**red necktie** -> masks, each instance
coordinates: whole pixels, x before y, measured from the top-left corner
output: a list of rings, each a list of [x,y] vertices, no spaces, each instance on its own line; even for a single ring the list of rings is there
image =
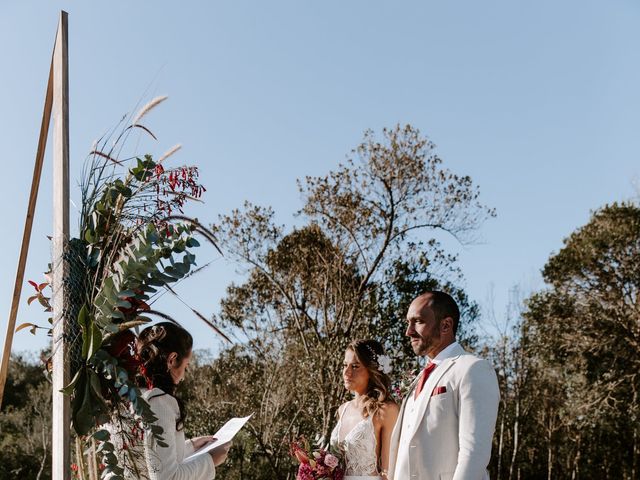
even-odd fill
[[[415,392],[414,399],[417,399],[432,371],[436,368],[436,364],[430,361],[423,370],[422,375],[416,387]]]

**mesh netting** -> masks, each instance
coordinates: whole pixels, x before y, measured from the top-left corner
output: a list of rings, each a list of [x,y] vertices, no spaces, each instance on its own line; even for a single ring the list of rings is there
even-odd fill
[[[67,355],[65,361],[69,361],[69,370],[71,379],[83,363],[82,354],[82,331],[77,319],[80,310],[87,298],[87,279],[86,246],[78,239],[72,239],[65,244],[63,256],[61,260],[54,259],[53,268],[60,268],[65,266],[59,262],[66,262],[67,274],[63,280],[63,284],[61,290],[52,281],[52,304],[56,303],[58,295],[63,294],[61,316],[54,318],[54,323],[59,322],[61,317],[64,322],[64,339]],[[61,346],[53,344],[54,351]]]
[[[79,312],[88,297],[88,284],[87,280],[88,268],[86,261],[86,247],[80,239],[71,239],[68,243],[65,252],[65,259],[68,263],[68,276],[64,280],[65,287],[64,290],[65,295],[64,300],[64,312],[67,347],[69,354],[70,372],[71,378],[79,368],[83,362],[82,355],[82,331],[77,321]]]

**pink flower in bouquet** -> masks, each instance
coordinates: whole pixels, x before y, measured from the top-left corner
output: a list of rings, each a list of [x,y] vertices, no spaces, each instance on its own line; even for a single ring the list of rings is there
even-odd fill
[[[296,478],[296,480],[315,480],[313,468],[307,463],[302,463],[299,467],[298,472]]]
[[[325,456],[324,461],[325,465],[331,469],[335,469],[338,465],[339,464],[339,460],[333,455],[329,453]]]
[[[310,448],[308,442],[304,437],[300,437],[297,441],[292,442],[290,449],[291,455],[297,459],[300,464],[296,476],[296,480],[315,480],[319,479],[326,480],[343,480],[344,472],[340,465],[340,460],[334,455],[321,448],[315,450]]]

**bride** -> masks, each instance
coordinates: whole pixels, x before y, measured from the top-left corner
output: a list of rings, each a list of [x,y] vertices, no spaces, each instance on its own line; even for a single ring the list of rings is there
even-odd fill
[[[390,379],[388,374],[391,370],[389,358],[385,356],[382,345],[374,340],[355,340],[346,348],[343,366],[343,377],[345,388],[354,393],[354,398],[340,406],[338,410],[339,419],[331,435],[331,444],[343,453],[346,464],[345,480],[376,480],[380,479],[387,480],[387,472],[389,457],[390,438],[400,409],[390,397]]]

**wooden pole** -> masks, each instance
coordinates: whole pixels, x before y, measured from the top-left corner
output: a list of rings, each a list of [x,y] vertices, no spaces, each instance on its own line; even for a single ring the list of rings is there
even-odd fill
[[[53,58],[53,119],[54,123],[53,140],[53,239],[52,278],[53,337],[52,341],[53,355],[53,406],[52,429],[53,433],[52,480],[70,480],[70,406],[69,397],[61,392],[62,388],[69,383],[69,355],[66,335],[65,300],[69,298],[67,292],[68,262],[64,256],[69,238],[69,96],[68,73],[68,13],[61,11]]]
[[[53,58],[50,67],[43,112],[30,193],[22,240],[11,305],[0,370],[0,408],[2,403],[7,376],[12,344],[24,277],[30,242],[33,222],[37,200],[45,151],[49,129],[53,97]]]

